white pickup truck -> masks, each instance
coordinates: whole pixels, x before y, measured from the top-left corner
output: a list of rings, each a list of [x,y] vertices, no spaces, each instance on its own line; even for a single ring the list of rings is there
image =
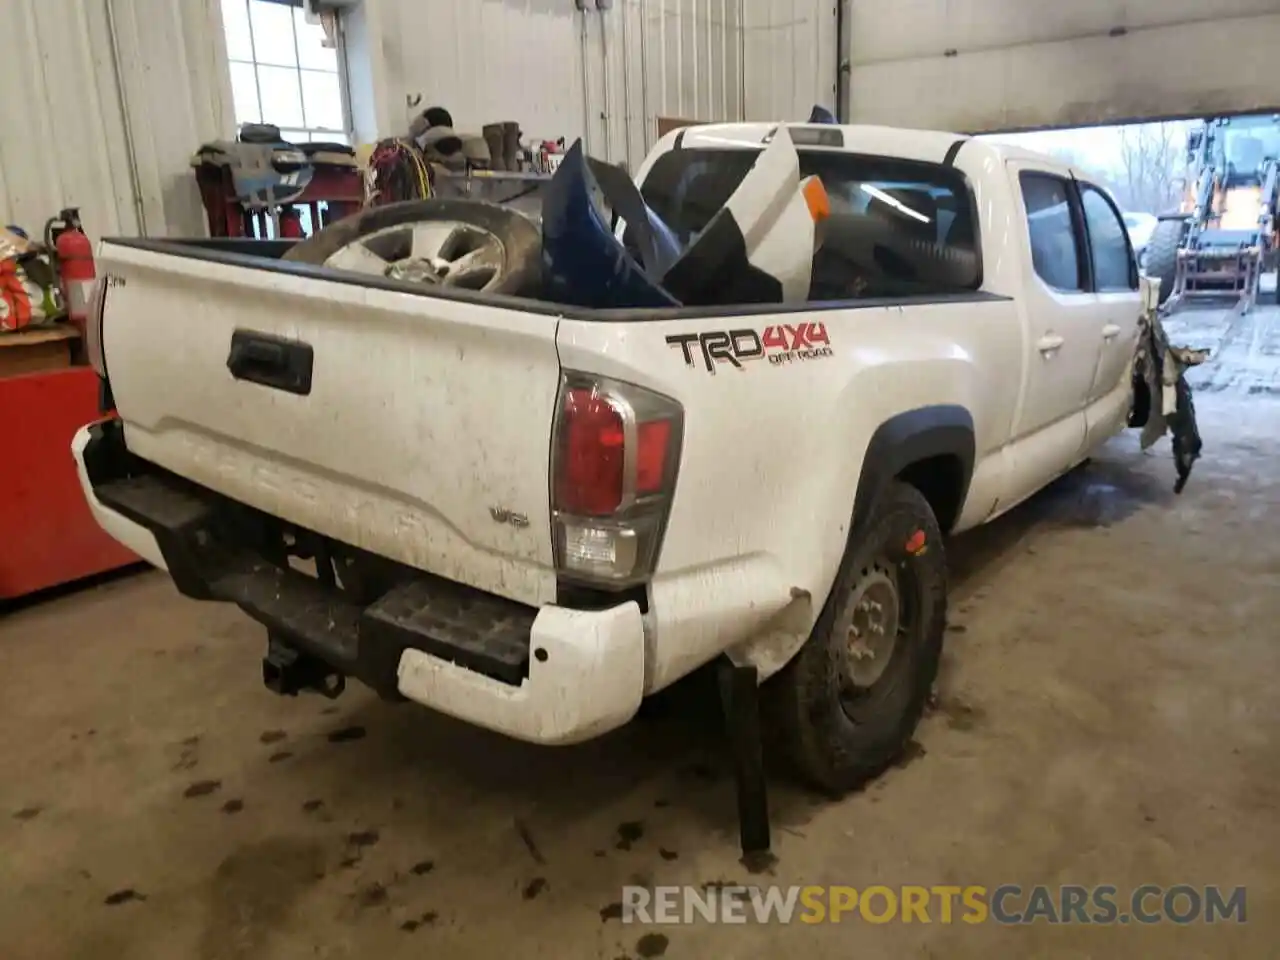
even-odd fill
[[[187,597],[234,602],[268,628],[265,680],[280,693],[313,688],[336,695],[344,677],[522,740],[555,745],[585,740],[627,723],[645,698],[720,656],[758,668],[769,716],[799,769],[820,786],[846,790],[875,775],[901,751],[920,717],[938,668],[948,590],[943,538],[996,518],[1079,463],[1127,424],[1140,322],[1139,279],[1122,216],[1104,191],[1053,159],[952,134],[845,125],[813,139],[791,124],[803,175],[819,174],[832,206],[807,303],[603,311],[474,293],[224,250],[208,242],[105,240],[90,338],[112,418],[84,429],[73,444],[85,493],[103,528],[169,574]],[[778,125],[745,123],[692,128],[662,139],[636,175],[646,202],[679,233],[696,233],[733,190]],[[946,267],[944,279],[898,267],[893,250],[842,248],[842,227],[878,215]]]

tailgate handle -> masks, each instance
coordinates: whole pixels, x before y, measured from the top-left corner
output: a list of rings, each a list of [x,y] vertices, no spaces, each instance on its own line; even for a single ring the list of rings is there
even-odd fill
[[[309,395],[311,390],[314,349],[307,343],[247,330],[235,330],[232,335],[230,352],[227,361],[227,368],[235,379],[256,383],[270,388],[304,396]]]

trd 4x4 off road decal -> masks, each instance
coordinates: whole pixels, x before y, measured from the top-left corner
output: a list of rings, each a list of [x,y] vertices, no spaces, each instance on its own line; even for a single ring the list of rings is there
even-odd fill
[[[699,353],[706,370],[714,375],[718,364],[727,363],[741,371],[747,361],[767,359],[772,366],[828,357],[834,355],[824,323],[800,323],[768,326],[761,332],[748,328],[666,336],[667,345],[680,347],[686,366],[695,366]]]

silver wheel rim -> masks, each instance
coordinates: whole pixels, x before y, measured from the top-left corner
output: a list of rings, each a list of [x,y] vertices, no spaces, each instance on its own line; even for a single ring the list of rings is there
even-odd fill
[[[442,220],[408,223],[384,228],[366,235],[342,247],[325,260],[324,266],[392,279],[484,292],[498,284],[505,258],[504,244],[493,232],[469,223]]]
[[[877,563],[863,574],[851,592],[847,617],[844,673],[846,681],[854,690],[864,690],[874,685],[884,673],[892,657],[900,628],[900,600],[896,573],[891,566]]]

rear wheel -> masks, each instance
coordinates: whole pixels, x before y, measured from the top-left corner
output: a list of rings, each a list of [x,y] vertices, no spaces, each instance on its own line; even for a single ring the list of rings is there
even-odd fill
[[[538,227],[521,214],[496,204],[466,199],[428,199],[379,206],[332,224],[294,246],[283,259],[319,265],[375,276],[478,292],[519,295],[535,291],[541,276],[541,236]]]
[[[1177,255],[1188,229],[1188,222],[1183,219],[1163,219],[1158,222],[1146,247],[1144,271],[1149,277],[1161,280],[1159,298],[1160,304],[1164,304],[1172,293],[1177,263]]]
[[[937,674],[945,623],[946,601],[946,566],[941,532],[928,502],[915,488],[895,482],[851,538],[833,588],[809,639],[789,665],[765,686],[767,704],[780,731],[786,751],[802,775],[818,787],[837,793],[853,790],[879,774],[902,753],[919,722]]]

